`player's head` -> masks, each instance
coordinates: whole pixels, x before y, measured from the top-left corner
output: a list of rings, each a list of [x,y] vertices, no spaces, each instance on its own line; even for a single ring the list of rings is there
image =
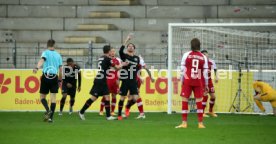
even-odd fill
[[[199,39],[195,38],[191,40],[191,50],[194,51],[200,51],[200,47],[201,43],[200,43]]]
[[[110,45],[105,45],[103,48],[103,53],[106,54],[110,55],[110,51],[111,49]]]
[[[115,57],[116,53],[116,52],[115,48],[112,47],[110,51],[110,55],[111,57]]]
[[[49,48],[54,48],[55,42],[55,40],[51,39],[49,41],[48,39],[47,46]]]
[[[208,56],[208,51],[206,50],[202,50],[201,53],[205,55],[207,58]]]
[[[127,51],[130,53],[134,53],[134,52],[136,48],[134,44],[133,43],[129,43],[127,46]]]
[[[74,64],[74,60],[71,58],[67,58],[67,60],[66,61],[68,66],[73,66]]]
[[[255,80],[254,84],[253,82],[253,87],[255,91],[256,92],[260,93],[261,92],[261,88],[259,86],[259,82],[264,82],[261,80]]]

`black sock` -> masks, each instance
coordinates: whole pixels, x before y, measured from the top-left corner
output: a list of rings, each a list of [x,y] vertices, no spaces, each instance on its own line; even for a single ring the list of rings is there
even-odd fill
[[[41,100],[41,104],[42,103],[44,107],[47,112],[49,111],[49,107],[46,99],[44,98],[42,98]]]
[[[126,106],[127,109],[130,109],[132,105],[136,104],[135,103],[135,101],[133,100],[128,100],[128,102]]]
[[[120,100],[118,106],[118,116],[121,116],[122,115],[122,111],[124,103],[124,100]]]
[[[83,113],[90,107],[93,102],[93,100],[89,98],[84,105],[80,111],[81,114],[85,114]]]
[[[105,105],[106,117],[110,117],[110,101],[105,101]]]
[[[65,104],[66,98],[67,97],[62,97],[61,101],[60,102],[60,112],[62,112]]]
[[[52,111],[50,118],[53,119],[54,114],[56,106],[56,103],[51,103],[50,109],[51,107],[51,113]]]
[[[75,99],[70,99],[70,107],[73,107],[75,102]]]

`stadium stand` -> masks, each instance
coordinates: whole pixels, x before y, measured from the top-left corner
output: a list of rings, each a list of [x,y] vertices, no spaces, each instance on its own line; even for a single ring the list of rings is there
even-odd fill
[[[13,48],[17,48],[16,68],[33,68],[42,51],[45,49],[45,42],[50,38],[57,40],[57,46],[64,59],[68,57],[72,57],[83,67],[89,68],[87,61],[89,54],[89,41],[93,41],[93,60],[96,60],[102,50],[96,49],[106,44],[110,44],[118,49],[124,38],[132,31],[135,35],[133,42],[138,46],[138,53],[143,55],[148,64],[156,67],[154,68],[166,68],[167,30],[169,22],[204,23],[216,22],[220,23],[227,22],[276,22],[276,1],[266,0],[200,0],[196,1],[192,0],[96,0],[17,0],[0,0],[0,68],[8,68],[12,61],[5,58],[13,58]],[[275,29],[270,29],[270,31],[275,31]]]

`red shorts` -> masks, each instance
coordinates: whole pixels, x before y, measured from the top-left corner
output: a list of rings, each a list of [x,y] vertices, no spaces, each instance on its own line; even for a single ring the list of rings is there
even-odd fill
[[[117,84],[117,80],[107,80],[107,85],[110,93],[114,94],[118,94],[119,92],[119,85]]]
[[[137,78],[137,85],[138,89],[140,89],[141,85],[142,84],[140,79],[138,80]]]
[[[182,85],[181,95],[179,95],[186,98],[190,98],[192,92],[194,93],[194,97],[197,98],[202,98],[204,93],[204,88],[200,86],[194,86],[186,85]]]

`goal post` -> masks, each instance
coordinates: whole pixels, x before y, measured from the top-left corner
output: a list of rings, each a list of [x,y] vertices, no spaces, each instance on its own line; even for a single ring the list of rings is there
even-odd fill
[[[168,26],[168,89],[168,104],[167,113],[177,112],[181,112],[181,99],[180,95],[181,87],[181,82],[174,81],[179,75],[180,62],[183,54],[184,53],[190,50],[190,41],[194,38],[198,38],[201,42],[201,49],[208,50],[209,58],[210,58],[216,61],[219,72],[228,75],[226,79],[219,79],[218,84],[214,84],[217,97],[215,111],[220,112],[256,113],[257,109],[254,103],[253,96],[253,92],[252,84],[254,80],[261,79],[276,88],[276,23],[169,23]],[[266,108],[271,107],[268,103],[264,103]],[[275,81],[270,80],[275,78]],[[239,93],[239,86],[241,90]]]

